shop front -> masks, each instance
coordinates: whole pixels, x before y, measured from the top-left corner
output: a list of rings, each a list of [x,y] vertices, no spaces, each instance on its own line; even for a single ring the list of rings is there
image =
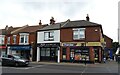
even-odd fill
[[[7,52],[7,54],[15,54],[20,55],[28,59],[30,59],[31,53],[30,54],[31,50],[31,46],[29,45],[16,45],[14,46],[9,46]]]
[[[6,54],[6,46],[0,46],[0,56]]]
[[[82,42],[83,43],[78,42],[80,43],[74,42],[70,43],[72,42],[68,43],[69,42],[65,43],[62,43],[61,52],[61,61],[66,62],[91,62],[92,63],[96,61],[96,62],[100,62],[101,60],[102,53],[101,55],[102,51],[101,53],[101,48],[98,46],[91,46],[87,44],[83,46],[82,44],[84,43]]]
[[[43,44],[44,43],[38,45],[38,49],[36,49],[40,51],[37,51],[37,57],[39,57],[39,59],[37,60],[42,61],[52,61],[57,62],[58,56],[58,47],[61,45],[58,43],[45,43]],[[39,52],[39,53],[38,54],[38,52]]]

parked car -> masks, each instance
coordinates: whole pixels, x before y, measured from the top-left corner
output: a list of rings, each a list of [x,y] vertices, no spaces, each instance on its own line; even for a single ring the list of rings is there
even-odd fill
[[[2,65],[18,66],[28,66],[29,64],[29,60],[26,59],[21,56],[15,55],[4,55],[1,57]]]

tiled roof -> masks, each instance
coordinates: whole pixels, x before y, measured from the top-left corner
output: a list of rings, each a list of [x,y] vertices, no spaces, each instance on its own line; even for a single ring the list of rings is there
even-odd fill
[[[92,26],[101,25],[96,23],[95,23],[84,20],[79,20],[75,21],[70,21],[63,26],[62,28],[70,27],[74,27],[87,26]]]
[[[35,26],[25,26],[22,28],[12,32],[12,34],[16,34],[25,32],[26,33],[30,33],[35,32],[39,29],[43,28],[48,25],[40,25],[42,26],[38,25],[33,25]]]
[[[55,23],[55,24],[47,26],[41,29],[39,29],[40,31],[45,30],[58,29],[60,28],[61,23]]]
[[[58,29],[63,28],[76,27],[89,26],[96,26],[101,25],[96,23],[95,23],[84,20],[78,20],[74,21],[66,20],[68,21],[57,23],[53,24],[55,25],[50,25],[45,27],[41,29],[39,29],[40,31],[47,30]]]

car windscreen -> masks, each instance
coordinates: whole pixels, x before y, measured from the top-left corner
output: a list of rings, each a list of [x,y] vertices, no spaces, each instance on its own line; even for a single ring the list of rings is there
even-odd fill
[[[23,57],[21,56],[14,55],[14,58],[19,59],[23,59]]]

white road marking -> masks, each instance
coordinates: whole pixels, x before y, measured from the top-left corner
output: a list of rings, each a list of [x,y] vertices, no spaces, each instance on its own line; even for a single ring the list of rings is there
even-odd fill
[[[81,74],[82,75],[84,72],[85,74],[86,68],[87,70],[87,65],[85,65],[85,68]]]
[[[44,66],[42,65],[37,65],[39,66],[27,67],[22,67],[24,68],[20,67],[1,67],[3,68],[7,68],[14,69],[18,69],[25,70],[35,68]]]

